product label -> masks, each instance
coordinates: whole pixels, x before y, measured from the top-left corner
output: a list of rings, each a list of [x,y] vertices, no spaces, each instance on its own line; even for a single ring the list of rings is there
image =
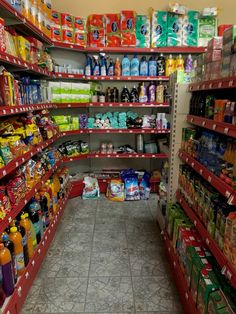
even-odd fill
[[[16,255],[16,265],[17,271],[19,271],[23,269],[25,265],[24,264],[24,257],[23,252]]]
[[[157,27],[155,29],[156,35],[158,36],[162,34],[163,33],[163,29],[161,25],[157,25]]]
[[[94,30],[92,34],[92,36],[94,40],[98,40],[99,38],[99,31],[98,30]]]
[[[128,19],[127,22],[127,29],[129,29],[129,30],[133,28],[133,20],[132,19]]]
[[[22,239],[22,245],[23,247],[27,245],[27,236],[25,235]]]
[[[146,34],[147,36],[147,28],[145,24],[141,26],[141,34],[145,36]]]
[[[117,32],[118,30],[117,22],[112,22],[111,26],[112,32]]]

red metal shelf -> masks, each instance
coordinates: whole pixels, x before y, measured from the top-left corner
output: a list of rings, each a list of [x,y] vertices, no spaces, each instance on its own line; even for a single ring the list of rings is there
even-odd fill
[[[164,232],[164,235],[163,235],[166,252],[172,272],[174,280],[178,290],[182,305],[185,313],[187,314],[191,313],[192,314],[198,314],[198,311],[196,307],[192,296],[190,291],[189,291],[186,279],[181,267],[179,263],[179,260],[175,252],[172,244],[168,236],[167,232]]]
[[[86,48],[83,47],[75,44],[71,44],[59,42],[52,41],[50,48],[50,49],[54,48],[59,49],[71,50],[75,51],[84,52],[86,51]]]
[[[25,269],[23,275],[19,279],[16,285],[13,295],[8,298],[6,302],[3,306],[2,311],[3,314],[15,314],[19,313],[22,308],[29,291],[45,257],[56,232],[57,228],[59,224],[68,200],[70,192],[69,188],[68,191],[64,198],[65,199],[60,200],[57,213],[55,215],[51,223],[44,233],[41,241],[37,247],[32,258],[30,259],[29,263]]]
[[[81,80],[85,80],[85,75],[81,74],[77,74],[63,73],[58,73],[52,72],[51,74],[51,78],[54,79],[66,79]]]
[[[94,102],[96,103],[91,102],[89,103],[55,103],[53,104],[55,108],[59,109],[62,108],[82,108],[89,107],[87,108],[94,107],[119,107],[124,108],[122,107],[137,108],[169,108],[169,103],[165,102],[161,103],[132,103],[112,102]]]
[[[190,115],[187,116],[187,121],[197,126],[203,127],[210,130],[236,138],[236,125],[230,124],[229,123],[217,122],[216,121],[201,117]]]
[[[44,43],[49,44],[51,44],[51,39],[48,37],[31,22],[24,17],[21,13],[16,10],[5,0],[0,0],[1,17],[7,20],[9,26],[10,25],[14,25],[15,28],[19,31],[29,36],[32,36],[36,38]]]
[[[9,224],[22,210],[26,205],[32,198],[35,194],[43,185],[58,168],[60,166],[61,162],[57,162],[52,168],[51,170],[47,172],[45,176],[43,177],[41,181],[36,184],[31,190],[27,191],[27,192],[24,198],[16,205],[13,207],[12,205],[12,209],[11,211],[0,223],[0,233],[1,233],[6,229]]]
[[[235,76],[233,77],[221,78],[213,80],[208,81],[204,81],[196,83],[193,83],[189,85],[189,91],[193,91],[210,90],[223,89],[236,88],[236,78]]]
[[[52,137],[52,138],[41,143],[32,148],[32,149],[21,156],[17,158],[16,158],[10,162],[5,166],[1,168],[0,169],[0,179],[1,179],[9,174],[15,170],[20,166],[37,154],[47,147],[55,142],[60,136],[60,134],[58,134]]]
[[[154,77],[148,76],[86,76],[85,79],[88,80],[108,81],[168,81],[169,79],[169,77],[165,76],[158,76]]]
[[[123,159],[121,158],[128,159],[144,158],[151,159],[153,158],[158,159],[164,159],[169,157],[166,154],[162,153],[157,154],[137,153],[124,153],[120,154],[114,153],[108,154],[94,153],[90,153],[86,155],[81,155],[74,157],[63,157],[62,161],[65,163],[74,161],[82,159],[89,159],[93,158],[97,159],[106,158],[112,158]]]
[[[49,109],[56,108],[56,106],[54,104],[50,103],[46,103],[44,104],[37,104],[27,105],[9,106],[1,106],[0,109],[0,116],[6,116],[18,114],[32,111],[36,111],[44,109]]]
[[[204,240],[209,249],[216,259],[218,263],[222,269],[222,274],[224,274],[227,278],[232,286],[236,289],[236,272],[234,268],[223,253],[222,251],[217,244],[212,238],[209,234],[207,230],[202,223],[195,212],[192,209],[185,200],[184,198],[179,191],[177,191],[176,196],[177,200],[180,204],[190,219],[194,224],[199,233]]]
[[[235,190],[230,186],[215,175],[205,167],[197,161],[187,153],[183,151],[180,150],[179,155],[180,158],[186,163],[190,166],[206,180],[220,193],[228,199],[228,203],[232,205],[236,205],[236,190]]]
[[[170,129],[82,129],[78,130],[66,131],[62,132],[62,136],[65,136],[79,134],[168,134],[170,133]]]

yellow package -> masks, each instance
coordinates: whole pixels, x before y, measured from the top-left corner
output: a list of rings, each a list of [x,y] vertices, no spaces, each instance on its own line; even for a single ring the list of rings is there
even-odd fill
[[[123,202],[125,199],[125,195],[124,184],[121,179],[111,179],[111,180],[108,186],[107,193],[107,198],[112,201]]]
[[[29,20],[30,12],[30,0],[22,0],[22,14],[25,18]]]
[[[19,57],[25,61],[30,62],[30,42],[27,40],[22,36],[17,36],[17,45],[18,53]]]

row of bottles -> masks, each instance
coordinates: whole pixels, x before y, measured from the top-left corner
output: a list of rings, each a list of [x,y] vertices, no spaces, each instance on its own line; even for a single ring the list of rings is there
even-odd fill
[[[63,197],[65,185],[68,181],[68,170],[64,168],[50,179],[46,183],[35,195],[30,202],[16,218],[16,219],[12,221],[8,227],[2,234],[0,240],[0,305],[2,305],[6,297],[10,296],[13,293],[18,277],[22,275],[26,266],[28,265],[29,261],[32,257],[37,246],[39,244],[46,229],[50,224],[54,216],[58,209],[58,200]]]
[[[182,70],[188,73],[192,71],[193,67],[193,62],[191,54],[185,60],[180,53],[175,60],[171,54],[167,57],[162,54],[160,54],[156,60],[156,56],[151,56],[148,61],[144,55],[139,61],[137,54],[130,60],[126,54],[121,62],[117,57],[114,63],[112,58],[107,59],[107,57],[103,54],[98,55],[100,56],[87,57],[84,74],[88,76],[92,75],[97,76],[148,76],[152,77],[161,76],[168,76],[177,70]]]

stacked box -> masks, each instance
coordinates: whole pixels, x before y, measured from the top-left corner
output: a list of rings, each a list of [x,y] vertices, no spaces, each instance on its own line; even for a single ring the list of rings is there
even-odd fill
[[[201,17],[200,19],[199,17],[198,39],[198,46],[202,46],[205,47],[208,45],[208,41],[212,39],[213,37],[217,35],[217,19],[213,17]]]
[[[151,30],[150,19],[148,16],[144,15],[137,15],[136,18],[136,47],[143,48],[149,48],[150,46],[150,34]]]
[[[197,11],[189,11],[186,16],[185,15],[183,19],[182,30],[182,45],[185,46],[198,46],[198,28],[199,16],[199,12]]]
[[[221,75],[224,77],[231,76],[235,75],[236,69],[236,59],[235,54],[232,54],[232,48],[236,39],[236,25],[233,25],[233,26],[227,29],[223,34],[223,43],[222,60],[222,64]]]
[[[152,12],[151,23],[151,47],[155,48],[156,47],[166,47],[167,45],[167,12],[163,11],[154,11]]]
[[[183,26],[183,16],[175,14],[169,13],[168,14],[167,35],[167,46],[182,46],[182,42]]]

